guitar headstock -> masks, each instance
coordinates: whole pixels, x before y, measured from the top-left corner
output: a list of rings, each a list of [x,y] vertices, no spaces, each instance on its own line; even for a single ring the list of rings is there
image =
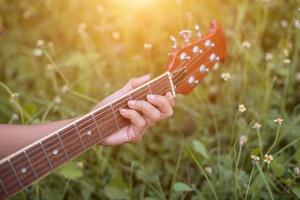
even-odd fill
[[[215,21],[210,23],[210,27],[208,32],[206,35],[202,36],[198,25],[195,26],[196,35],[196,39],[189,41],[192,36],[192,32],[188,30],[184,30],[180,32],[181,37],[182,36],[184,43],[183,47],[178,48],[175,37],[171,36],[173,52],[170,53],[170,61],[168,65],[168,69],[173,75],[173,80],[176,87],[176,93],[186,94],[192,91],[192,90],[205,76],[212,68],[215,64],[221,61],[224,61],[227,55],[226,44],[226,40],[225,35],[221,26]]]

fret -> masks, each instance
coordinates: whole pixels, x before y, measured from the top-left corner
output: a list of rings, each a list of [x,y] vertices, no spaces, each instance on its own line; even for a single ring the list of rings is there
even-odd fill
[[[172,92],[173,97],[176,97],[176,92],[172,77],[174,76],[169,73],[171,72],[168,72],[168,77],[171,89],[171,94]]]
[[[147,95],[149,90],[147,85],[145,85],[138,90],[132,93],[131,94],[131,98],[134,100],[145,100],[146,95]]]
[[[78,130],[76,124],[73,124],[74,128],[75,126],[76,132],[80,140],[82,146],[85,151],[86,148],[83,142],[81,135],[80,135]]]
[[[40,142],[26,150],[29,160],[35,172],[39,178],[43,176],[49,172],[53,169],[53,167],[49,158],[41,142]]]
[[[148,82],[147,85],[149,91],[149,94],[153,94],[150,86]]]
[[[8,160],[9,164],[10,165],[17,180],[21,188],[23,188],[24,187],[22,183],[21,182],[20,178],[19,178],[15,169],[10,160]]]
[[[17,175],[17,176],[22,184],[23,187],[27,186],[36,180],[36,178],[24,152],[22,152],[18,154],[11,159],[10,160],[11,164],[14,168]]]
[[[114,111],[112,104],[110,104],[111,109],[116,123],[119,130],[120,130],[120,126],[119,125],[118,120]]]
[[[63,149],[62,144],[61,144],[59,139],[56,134],[55,134],[42,141],[43,146],[50,160],[53,167],[55,168],[59,166],[68,160]]]
[[[103,139],[103,137],[98,126],[98,124],[94,116],[94,113],[91,114],[91,115],[96,125],[98,136],[99,134],[100,141],[104,140]]]
[[[6,161],[0,165],[0,178],[2,182],[5,187],[5,189],[9,197],[12,193],[13,194],[22,189],[22,188],[19,183],[17,178],[14,173],[12,168],[8,161]]]
[[[51,161],[44,146],[41,141],[40,144],[43,150],[44,154],[45,154],[51,168],[52,170],[53,168],[53,166]]]
[[[94,114],[96,120],[99,125],[100,123],[100,127],[103,138],[105,138],[107,135],[107,130],[118,129],[115,123],[115,120],[114,115],[111,110],[111,107],[109,106],[107,106],[98,111]]]
[[[38,177],[35,171],[31,162],[27,153],[26,154],[26,150],[25,149],[24,153],[27,160],[29,164],[31,169],[32,169],[32,171],[35,177],[35,179],[38,179]]]
[[[95,144],[99,143],[101,138],[99,138],[99,136],[97,132],[97,126],[94,121],[92,116],[89,115],[84,118],[77,122],[76,121],[76,126],[78,130],[78,132],[81,137],[84,144],[87,149]]]
[[[9,194],[6,188],[6,187],[1,179],[0,178],[0,183],[1,187],[0,188],[0,199],[5,199],[3,198],[9,197]]]
[[[63,130],[59,131],[59,133],[62,143],[65,148],[65,151],[69,158],[70,159],[74,158],[86,149],[85,145],[84,145],[80,135],[74,122],[72,125],[68,127]]]
[[[57,137],[58,137],[61,144],[63,150],[68,161],[69,159],[70,161],[70,159],[65,149],[64,144],[62,141],[62,140],[59,134],[57,133],[56,132]]]

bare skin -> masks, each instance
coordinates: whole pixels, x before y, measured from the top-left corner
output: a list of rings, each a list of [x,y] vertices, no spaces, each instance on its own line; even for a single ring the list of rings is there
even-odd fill
[[[158,95],[147,95],[147,101],[137,100],[128,102],[129,109],[120,109],[119,112],[125,118],[129,119],[131,123],[106,138],[101,144],[108,146],[118,145],[126,143],[136,143],[142,139],[145,131],[149,126],[152,126],[162,119],[167,118],[173,115],[173,106],[175,105],[175,101],[170,93],[168,93],[164,96]],[[58,129],[68,124],[77,119],[76,117],[72,119],[69,119],[36,125],[0,125],[0,159],[5,157],[48,135]],[[136,88],[150,80],[149,74],[141,77],[132,79],[120,89],[100,102],[93,110],[98,108]]]

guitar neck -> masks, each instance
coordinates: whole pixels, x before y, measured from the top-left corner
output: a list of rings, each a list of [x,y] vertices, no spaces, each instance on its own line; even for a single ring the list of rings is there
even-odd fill
[[[119,108],[127,108],[127,100],[144,100],[147,94],[164,94],[169,91],[175,95],[171,74],[167,72],[130,92],[106,105],[85,115],[77,120],[54,132],[48,136],[37,141],[14,154],[1,160],[0,163],[0,199],[7,198],[29,186],[34,182],[45,176],[66,162],[75,158],[103,140],[111,134],[129,124],[129,120],[122,118],[119,112]]]

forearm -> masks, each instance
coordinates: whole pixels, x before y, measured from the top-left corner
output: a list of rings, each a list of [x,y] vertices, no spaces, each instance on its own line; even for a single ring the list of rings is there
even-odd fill
[[[5,125],[0,124],[0,159],[5,157],[11,154],[44,137],[48,135],[58,129],[62,127],[75,120],[77,118],[72,118],[74,119],[70,119],[52,122],[44,124],[34,125]]]

